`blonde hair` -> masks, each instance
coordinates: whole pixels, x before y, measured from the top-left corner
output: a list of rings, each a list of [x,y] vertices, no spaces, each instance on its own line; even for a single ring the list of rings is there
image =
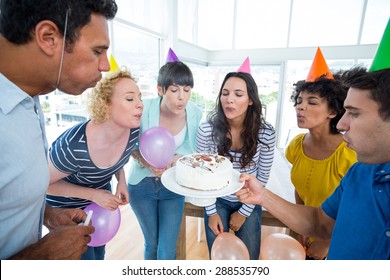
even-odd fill
[[[125,67],[115,72],[109,74],[100,80],[97,85],[93,88],[91,93],[89,97],[89,101],[88,108],[91,120],[97,123],[101,123],[109,119],[111,114],[111,100],[114,86],[116,82],[123,78],[128,78],[136,82],[137,82],[130,72]]]

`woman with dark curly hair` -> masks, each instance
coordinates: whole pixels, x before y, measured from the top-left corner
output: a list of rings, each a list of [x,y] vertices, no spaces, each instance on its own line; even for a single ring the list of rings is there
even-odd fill
[[[226,75],[221,87],[216,103],[216,107],[209,117],[207,121],[200,126],[197,137],[197,152],[203,152],[214,153],[228,157],[233,162],[233,168],[242,173],[249,173],[254,175],[265,185],[269,178],[271,167],[273,162],[275,141],[275,130],[269,123],[264,120],[262,113],[262,106],[259,98],[257,85],[251,74],[242,72],[231,72]],[[262,209],[258,206],[240,203],[235,195],[231,194],[217,199],[215,204],[205,207],[205,225],[207,241],[210,253],[215,237],[222,232],[228,232],[230,228],[245,244],[248,249],[251,259],[259,260],[261,232],[261,219]]]
[[[351,165],[357,161],[355,152],[346,146],[342,133],[335,127],[345,112],[343,105],[348,89],[342,83],[340,72],[331,78],[321,76],[313,81],[307,81],[303,80],[296,83],[294,92],[291,97],[296,110],[298,127],[308,129],[308,132],[297,135],[289,144],[286,150],[286,158],[292,164],[291,179],[294,186],[296,203],[316,207],[320,206],[325,199],[332,194]],[[300,235],[300,241],[306,249],[307,259],[324,259],[327,255],[330,240],[319,240]]]

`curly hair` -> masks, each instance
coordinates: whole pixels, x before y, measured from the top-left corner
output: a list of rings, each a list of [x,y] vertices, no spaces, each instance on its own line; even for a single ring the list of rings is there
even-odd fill
[[[64,35],[66,13],[68,16],[66,41],[66,50],[71,53],[74,43],[78,40],[79,34],[81,29],[90,22],[92,13],[102,14],[106,19],[110,20],[115,17],[118,8],[115,0],[85,0],[81,1],[77,0],[0,0],[0,32],[6,39],[12,43],[19,45],[27,43],[31,40],[35,27],[40,21],[49,20],[55,23]]]
[[[339,131],[336,127],[338,122],[344,114],[345,110],[343,106],[347,94],[348,88],[342,81],[342,76],[343,72],[339,71],[333,75],[335,79],[330,79],[323,77],[319,77],[313,82],[307,82],[304,80],[298,81],[295,85],[294,83],[295,88],[291,96],[291,99],[294,103],[294,107],[296,106],[299,95],[302,91],[305,91],[312,94],[317,93],[321,98],[325,98],[328,104],[328,108],[336,114],[336,116],[330,120],[330,131],[333,135],[339,133]]]
[[[211,111],[208,117],[208,120],[211,124],[213,128],[213,135],[212,133],[213,140],[217,145],[218,154],[226,156],[233,160],[233,159],[229,151],[232,144],[229,124],[224,113],[220,99],[222,94],[223,88],[227,80],[232,77],[236,77],[245,81],[249,98],[253,103],[247,110],[241,134],[241,137],[244,143],[243,147],[240,151],[242,154],[240,161],[241,169],[250,164],[256,152],[258,143],[266,145],[266,143],[262,143],[259,139],[258,135],[260,130],[265,127],[265,121],[262,114],[262,105],[259,98],[257,85],[251,74],[240,72],[230,72],[225,77],[223,81],[216,101],[216,105],[213,111]]]
[[[97,85],[93,88],[89,98],[88,108],[91,120],[97,123],[101,123],[109,119],[111,115],[111,110],[110,108],[114,85],[121,79],[128,78],[137,83],[136,79],[132,76],[131,72],[124,68],[119,70],[108,75],[100,80]]]

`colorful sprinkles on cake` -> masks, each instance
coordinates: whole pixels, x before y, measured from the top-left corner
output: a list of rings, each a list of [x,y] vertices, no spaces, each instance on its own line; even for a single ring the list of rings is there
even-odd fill
[[[204,169],[208,171],[213,172],[214,171],[208,167],[218,168],[219,163],[224,162],[225,158],[221,156],[213,154],[198,154],[193,157],[194,156],[186,156],[180,159],[181,162],[185,164],[194,168],[198,167],[202,169]]]

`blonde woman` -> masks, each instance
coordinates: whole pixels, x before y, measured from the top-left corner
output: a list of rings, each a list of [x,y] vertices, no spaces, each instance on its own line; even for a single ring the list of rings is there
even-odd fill
[[[114,210],[120,205],[128,204],[129,196],[123,167],[128,161],[139,134],[139,129],[143,108],[140,91],[131,73],[126,70],[121,70],[102,79],[93,90],[90,99],[89,110],[91,119],[78,124],[66,131],[53,142],[49,152],[50,184],[47,199],[47,203],[55,207],[70,208],[86,208],[92,201],[107,209]],[[87,252],[82,255],[81,259],[104,259],[105,245],[98,247],[89,247]],[[114,174],[119,182],[115,194],[111,194],[111,179]]]

